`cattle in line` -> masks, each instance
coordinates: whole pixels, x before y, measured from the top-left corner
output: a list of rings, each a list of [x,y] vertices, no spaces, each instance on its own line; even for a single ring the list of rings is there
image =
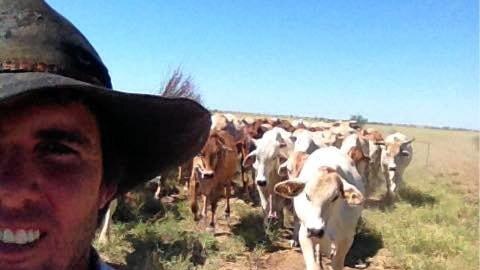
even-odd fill
[[[288,155],[293,149],[293,143],[291,139],[292,134],[281,128],[276,127],[271,130],[267,131],[262,138],[254,141],[256,149],[247,156],[244,161],[244,166],[253,166],[256,172],[255,180],[261,203],[262,208],[265,214],[265,221],[272,220],[277,220],[283,226],[283,208],[285,205],[285,200],[273,192],[274,185],[283,180],[282,176],[278,174],[279,166],[287,159]]]
[[[412,144],[414,138],[410,139],[405,135],[399,132],[389,135],[385,139],[385,144],[382,148],[381,158],[382,170],[386,181],[387,191],[387,196],[390,197],[394,194],[398,187],[403,181],[403,174],[406,168],[411,162],[413,153]]]
[[[332,266],[334,270],[343,269],[345,257],[352,244],[354,237],[358,220],[363,209],[364,195],[364,189],[361,177],[350,159],[338,149],[334,147],[320,148],[308,156],[298,177],[281,182],[275,185],[275,192],[286,198],[293,199],[295,212],[300,224],[298,235],[300,244],[307,270],[316,270],[323,269],[321,262],[321,255],[324,254],[332,257]]]
[[[190,206],[196,222],[202,218],[207,218],[207,207],[211,206],[211,218],[209,224],[209,229],[214,229],[215,225],[215,214],[218,202],[222,197],[226,198],[225,216],[229,218],[230,212],[230,195],[233,177],[235,176],[237,167],[237,155],[235,141],[233,137],[226,131],[218,131],[212,130],[206,143],[198,155],[194,157],[191,176],[190,192]],[[200,196],[202,200],[200,214],[198,207],[198,199]]]

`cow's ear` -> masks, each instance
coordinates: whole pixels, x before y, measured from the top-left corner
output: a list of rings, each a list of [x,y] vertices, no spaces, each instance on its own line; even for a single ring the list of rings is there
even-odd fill
[[[411,142],[415,141],[415,138],[413,138],[411,139],[401,143],[401,147],[403,147],[408,146],[406,145],[413,143]]]
[[[256,159],[256,151],[253,151],[247,155],[244,159],[242,164],[244,168],[248,168],[252,166]]]
[[[288,198],[292,198],[298,195],[303,191],[305,187],[305,183],[297,180],[287,180],[276,184],[274,187],[274,192],[283,197]]]
[[[244,147],[244,142],[242,141],[238,141],[236,144],[236,149],[238,153],[241,153],[242,151],[243,145]]]
[[[272,129],[272,126],[269,124],[262,124],[261,123],[260,128],[263,132],[265,132]]]
[[[347,203],[348,204],[354,206],[363,204],[365,199],[363,194],[354,186],[350,184],[346,181],[342,179],[341,180],[340,179],[341,183],[340,193]]]
[[[331,167],[323,166],[320,168],[320,172],[321,171],[325,174],[336,172],[336,169]]]
[[[286,147],[287,145],[284,139],[283,138],[279,132],[276,136],[276,140],[278,143],[280,148]]]

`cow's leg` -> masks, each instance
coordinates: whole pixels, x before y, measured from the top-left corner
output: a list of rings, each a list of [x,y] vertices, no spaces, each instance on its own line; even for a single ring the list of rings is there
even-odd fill
[[[343,240],[339,241],[335,244],[336,250],[335,256],[332,259],[332,266],[333,270],[340,270],[344,268],[344,264],[346,255],[350,248],[353,242],[353,236],[350,236],[350,237],[342,239]]]
[[[285,227],[284,220],[284,213],[285,203],[285,199],[281,197],[276,194],[274,194],[274,199],[276,203],[275,210],[277,218],[278,223],[282,229],[283,228]]]
[[[391,190],[392,186],[392,183],[389,176],[388,168],[384,169],[384,175],[386,186],[387,192],[386,194],[387,198],[391,198],[392,196]]]
[[[256,187],[260,198],[260,201],[262,209],[266,215],[268,213],[267,210],[268,202],[264,192],[263,188],[257,185]]]
[[[240,162],[240,166],[241,178],[243,186],[243,193],[244,195],[248,195],[248,179],[245,175],[245,167],[243,165],[243,154],[242,157],[239,162]]]
[[[179,183],[182,179],[182,166],[178,166],[178,174],[177,179]]]
[[[307,232],[306,227],[302,224],[301,226],[300,224],[299,235],[299,240],[304,259],[305,263],[306,270],[320,270],[320,264],[315,261],[315,248],[314,244],[311,239],[307,237]]]
[[[227,185],[226,185],[225,189],[226,205],[224,213],[225,213],[225,218],[229,219],[231,210],[230,208],[230,204],[231,188],[231,181],[229,180]]]
[[[201,196],[202,200],[202,205],[201,214],[201,218],[205,218],[207,217],[208,201],[208,197],[205,195],[203,195]]]
[[[156,200],[160,200],[161,194],[161,184],[160,181],[157,185],[157,188],[155,192],[154,197]]]
[[[110,202],[109,208],[105,214],[101,232],[99,238],[99,243],[105,244],[109,242],[110,240],[110,225],[112,216],[115,211],[117,207],[118,202],[116,198]]]
[[[300,222],[296,214],[294,212],[294,228],[291,243],[290,241],[290,246],[293,247],[298,247],[299,245],[299,236]]]
[[[209,224],[209,228],[212,229],[214,229],[215,225],[215,214],[217,206],[218,201],[217,199],[213,199],[212,201],[211,199],[211,219]]]

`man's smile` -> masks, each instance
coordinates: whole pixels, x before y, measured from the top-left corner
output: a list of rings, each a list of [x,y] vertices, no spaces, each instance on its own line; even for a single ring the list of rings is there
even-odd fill
[[[36,242],[40,237],[40,230],[36,228],[30,229],[18,229],[2,228],[4,229],[0,229],[0,243],[9,244],[24,245]]]

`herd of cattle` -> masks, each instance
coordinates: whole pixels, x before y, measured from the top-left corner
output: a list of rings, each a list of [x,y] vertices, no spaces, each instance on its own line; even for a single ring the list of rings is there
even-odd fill
[[[179,169],[179,179],[187,172],[186,190],[188,190],[190,206],[196,220],[207,219],[207,208],[211,211],[209,227],[214,229],[217,204],[220,199],[226,198],[225,216],[230,216],[230,199],[234,178],[240,173],[245,195],[256,189],[265,215],[265,222],[276,221],[280,226],[284,224],[283,209],[293,201],[293,210],[295,226],[295,235],[293,244],[300,244],[307,270],[321,269],[321,254],[331,257],[333,270],[343,269],[345,257],[352,244],[357,224],[362,212],[365,200],[383,179],[387,185],[387,198],[392,198],[402,180],[402,175],[412,158],[412,139],[398,132],[384,137],[378,130],[361,128],[353,121],[307,123],[302,120],[289,121],[275,118],[237,118],[233,114],[212,114],[212,124],[209,138],[200,153]],[[101,234],[104,240],[113,208],[106,215],[107,222]]]

